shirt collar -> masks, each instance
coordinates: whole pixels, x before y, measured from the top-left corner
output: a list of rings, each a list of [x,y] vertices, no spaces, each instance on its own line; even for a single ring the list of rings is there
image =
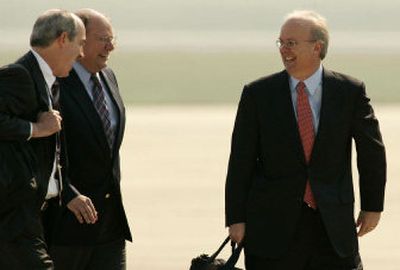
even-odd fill
[[[51,88],[56,79],[56,77],[54,76],[52,71],[50,67],[47,63],[36,51],[31,48],[31,51],[35,57],[38,62],[40,69],[43,75],[47,85],[48,89],[52,89]]]
[[[73,64],[74,71],[75,70],[82,82],[86,85],[88,85],[90,82],[91,76],[92,74],[81,64],[77,61]]]
[[[322,82],[322,78],[323,68],[321,64],[315,73],[314,73],[309,77],[305,80],[303,82],[305,83],[307,90],[312,97],[316,92],[317,90],[320,86]],[[290,77],[290,84],[292,91],[295,91],[296,85],[298,84],[299,80],[291,76]]]

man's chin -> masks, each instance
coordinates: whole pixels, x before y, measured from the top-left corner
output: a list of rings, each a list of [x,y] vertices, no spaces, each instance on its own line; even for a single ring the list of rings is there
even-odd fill
[[[98,65],[99,70],[103,69],[103,68],[107,67],[107,61],[103,62]]]
[[[68,77],[71,70],[70,68],[68,71],[59,72],[55,73],[53,73],[54,75],[55,76],[59,78],[63,78]]]
[[[290,65],[284,64],[284,66],[288,74],[289,73],[291,76],[293,72],[293,68],[292,65]]]

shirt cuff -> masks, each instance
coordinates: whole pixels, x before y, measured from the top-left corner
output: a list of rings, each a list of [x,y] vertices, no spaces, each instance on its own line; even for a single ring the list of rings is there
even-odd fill
[[[27,142],[28,141],[32,138],[33,126],[32,122],[29,122],[30,131],[29,132],[29,137],[27,138]]]

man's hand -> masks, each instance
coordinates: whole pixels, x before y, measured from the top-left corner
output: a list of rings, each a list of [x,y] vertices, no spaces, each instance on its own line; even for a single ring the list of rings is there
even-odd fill
[[[237,223],[229,226],[229,235],[232,241],[238,244],[239,244],[243,241],[245,234],[245,223]]]
[[[62,119],[60,114],[59,111],[53,110],[46,112],[42,112],[38,114],[38,118],[36,123],[32,123],[32,138],[46,137],[51,135],[61,130],[61,123]]]
[[[83,195],[78,195],[67,204],[68,209],[74,213],[77,219],[81,224],[85,222],[88,224],[94,224],[97,220],[97,212],[90,198]]]
[[[360,237],[370,232],[376,228],[379,222],[381,216],[381,212],[374,212],[360,211],[356,224],[358,228],[359,226],[358,235]]]

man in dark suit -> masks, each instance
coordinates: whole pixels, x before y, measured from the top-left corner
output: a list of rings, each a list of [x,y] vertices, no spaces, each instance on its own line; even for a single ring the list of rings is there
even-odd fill
[[[57,218],[50,235],[50,253],[54,261],[56,269],[66,269],[70,270],[81,269],[126,269],[125,240],[131,241],[131,235],[121,197],[120,182],[120,170],[119,149],[123,138],[125,123],[125,109],[120,95],[116,78],[112,70],[107,67],[107,61],[114,48],[115,40],[110,20],[98,12],[90,9],[86,9],[75,12],[85,24],[86,30],[86,43],[84,47],[84,57],[79,59],[74,65],[69,77],[60,80],[61,92],[60,100],[67,143],[66,148],[68,155],[68,177],[73,185],[81,192],[91,198],[98,213],[98,221],[93,224],[79,223],[70,212],[56,206],[49,210],[48,214]]]
[[[7,191],[8,197],[2,206],[3,210],[1,214],[2,225],[0,229],[2,237],[0,244],[0,269],[53,269],[52,262],[47,253],[43,237],[43,231],[40,216],[40,212],[45,200],[59,197],[58,202],[62,204],[67,204],[73,208],[77,206],[90,212],[91,208],[86,197],[80,195],[67,181],[63,182],[60,170],[61,163],[58,158],[57,149],[63,138],[59,132],[61,128],[61,117],[56,108],[57,99],[54,90],[56,76],[63,77],[67,76],[75,60],[82,55],[82,47],[85,40],[85,30],[82,21],[74,14],[60,10],[48,10],[36,20],[33,28],[30,41],[32,49],[8,69],[16,74],[10,78],[15,83],[12,87],[14,91],[21,91],[19,100],[25,108],[25,113],[20,114],[1,111],[0,116],[0,140],[22,142],[27,141],[34,155],[25,156],[25,164],[33,165],[30,172],[32,176],[27,178],[25,183],[18,185],[16,176],[22,172],[16,170],[26,170],[22,167],[7,167],[17,171],[11,172],[10,187]],[[24,194],[24,188],[28,184],[31,188],[30,192]],[[14,155],[22,155],[23,151],[19,152]],[[63,194],[63,203],[60,195]]]
[[[32,149],[28,141],[24,140],[0,140],[0,240],[2,243],[18,237],[24,228],[21,224],[34,217],[30,212],[35,212],[31,210],[32,204],[36,199],[36,192],[38,188],[37,175],[37,163]],[[0,113],[24,119],[28,121],[33,121],[32,116],[32,111],[37,107],[35,92],[32,79],[26,69],[19,65],[11,64],[0,68]],[[29,215],[23,215],[20,209],[25,209]]]
[[[310,11],[298,11],[288,15],[283,25],[277,42],[285,70],[260,79],[245,86],[240,100],[233,133],[231,152],[226,183],[226,221],[232,241],[244,243],[246,269],[305,270],[362,269],[358,248],[356,225],[359,226],[358,237],[368,233],[376,227],[383,209],[386,174],[385,152],[377,120],[367,97],[363,83],[349,76],[325,69],[321,64],[327,52],[329,38],[325,20],[319,15]],[[351,155],[352,139],[356,143],[361,203],[361,210],[356,222],[354,218],[354,199],[351,166]]]

